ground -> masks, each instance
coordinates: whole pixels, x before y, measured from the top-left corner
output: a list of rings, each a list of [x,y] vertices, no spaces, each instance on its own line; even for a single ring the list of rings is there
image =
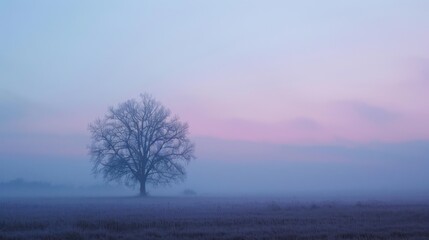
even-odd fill
[[[0,239],[292,239],[366,239],[429,239],[429,203],[421,202],[410,203],[360,202],[300,202],[275,198],[235,198],[183,197],[171,198],[167,197],[131,198],[118,198],[0,198]]]

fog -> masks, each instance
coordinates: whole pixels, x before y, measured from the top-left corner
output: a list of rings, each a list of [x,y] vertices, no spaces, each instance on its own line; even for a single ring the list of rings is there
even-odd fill
[[[173,196],[182,195],[184,190],[192,190],[199,196],[279,196],[295,198],[326,199],[415,199],[429,198],[429,176],[426,171],[429,167],[429,142],[419,141],[404,143],[379,143],[355,145],[294,145],[225,140],[202,137],[194,138],[197,148],[197,159],[190,162],[187,168],[187,176],[184,182],[165,186],[149,187],[149,193],[154,196]],[[137,196],[137,188],[126,187],[116,182],[105,184],[101,176],[94,176],[91,171],[92,167],[89,156],[83,155],[76,156],[35,154],[31,155],[10,154],[1,156],[0,181],[4,182],[0,187],[0,195],[5,196],[110,196]],[[23,180],[25,184],[15,185]]]

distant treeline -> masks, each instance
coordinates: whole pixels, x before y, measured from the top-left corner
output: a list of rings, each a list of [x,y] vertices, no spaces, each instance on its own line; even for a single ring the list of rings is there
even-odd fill
[[[33,196],[57,196],[88,195],[121,195],[130,191],[120,186],[115,186],[104,184],[100,185],[78,186],[78,187],[70,185],[55,185],[49,182],[33,181],[26,180],[21,178],[18,178],[13,180],[8,181],[0,182],[0,197],[10,197]]]

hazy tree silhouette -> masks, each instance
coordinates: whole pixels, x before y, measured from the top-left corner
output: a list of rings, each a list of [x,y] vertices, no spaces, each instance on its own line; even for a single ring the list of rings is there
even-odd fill
[[[146,187],[147,183],[155,185],[166,184],[185,179],[185,164],[194,158],[194,145],[188,137],[188,124],[181,122],[177,116],[171,116],[171,112],[153,97],[147,94],[141,94],[139,100],[132,99],[120,104],[116,107],[111,107],[103,119],[98,119],[89,125],[89,130],[91,134],[91,144],[89,148],[92,161],[94,165],[93,170],[95,174],[101,173],[107,181],[121,180],[128,184],[140,184],[140,195],[147,196]]]

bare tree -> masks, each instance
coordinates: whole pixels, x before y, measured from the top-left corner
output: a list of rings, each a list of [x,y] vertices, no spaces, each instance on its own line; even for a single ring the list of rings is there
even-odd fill
[[[154,185],[165,184],[183,180],[186,175],[184,165],[194,158],[194,145],[188,137],[188,124],[181,122],[177,116],[171,116],[171,112],[151,96],[146,94],[141,94],[139,101],[132,99],[120,104],[116,107],[111,107],[103,119],[98,119],[89,125],[89,130],[91,134],[91,144],[89,148],[92,161],[94,165],[93,170],[95,174],[101,173],[107,181],[117,180],[122,181],[129,185],[140,183],[140,195],[147,196],[146,187],[147,182]]]

